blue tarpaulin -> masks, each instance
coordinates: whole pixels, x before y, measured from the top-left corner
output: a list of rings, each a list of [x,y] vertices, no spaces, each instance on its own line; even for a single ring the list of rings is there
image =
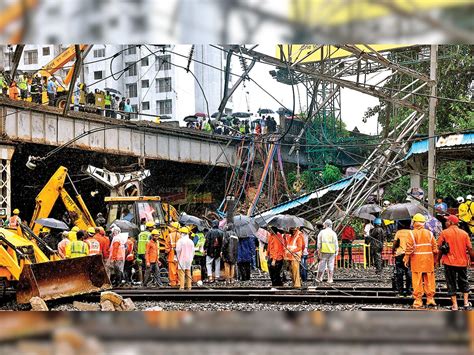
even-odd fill
[[[474,145],[474,133],[466,133],[464,134],[460,134],[452,135],[441,137],[437,137],[436,148],[442,148],[453,147],[465,145]],[[414,142],[410,149],[404,159],[408,159],[411,155],[427,153],[428,151],[428,138],[422,140]]]

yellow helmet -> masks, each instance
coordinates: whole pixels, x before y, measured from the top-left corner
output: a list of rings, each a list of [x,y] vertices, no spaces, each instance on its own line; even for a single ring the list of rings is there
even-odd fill
[[[71,231],[76,232],[78,232],[80,230],[79,227],[75,226],[71,229]]]
[[[87,233],[91,234],[95,234],[95,228],[94,227],[90,227],[87,229]]]
[[[422,214],[418,213],[414,215],[412,219],[413,222],[418,222],[425,223],[426,221],[425,217]]]
[[[190,232],[190,228],[188,227],[183,227],[179,229],[179,232],[182,233],[189,234]]]
[[[153,228],[155,225],[155,223],[151,221],[147,221],[149,222],[146,222],[145,226],[148,228]]]
[[[160,233],[157,229],[153,229],[151,233],[151,235],[160,235]]]
[[[13,211],[13,214],[18,215],[20,213],[19,209],[15,208]]]
[[[172,222],[171,225],[171,227],[177,230],[181,227],[180,226],[179,222]]]
[[[50,228],[46,227],[42,227],[41,230],[41,232],[48,233],[50,232]]]

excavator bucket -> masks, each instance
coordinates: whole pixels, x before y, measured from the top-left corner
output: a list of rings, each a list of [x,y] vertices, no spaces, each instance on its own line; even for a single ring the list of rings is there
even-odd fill
[[[95,292],[109,289],[112,287],[103,262],[101,254],[83,257],[42,263],[24,265],[17,289],[17,302],[21,304],[28,303],[32,297],[36,296],[46,300],[50,300]]]

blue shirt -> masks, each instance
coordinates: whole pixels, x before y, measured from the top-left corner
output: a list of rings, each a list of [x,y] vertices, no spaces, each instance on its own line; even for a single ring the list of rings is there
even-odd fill
[[[132,112],[132,106],[129,104],[125,104],[124,107],[124,111],[127,112]]]
[[[47,88],[47,92],[50,93],[55,93],[55,90],[56,86],[52,81],[48,81]]]
[[[436,203],[434,206],[436,210],[444,212],[448,212],[447,211],[448,208],[446,203],[442,202],[440,203]]]

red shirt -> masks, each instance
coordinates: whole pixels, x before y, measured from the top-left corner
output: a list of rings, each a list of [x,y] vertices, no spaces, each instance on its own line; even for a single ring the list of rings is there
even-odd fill
[[[354,241],[356,239],[356,235],[355,231],[351,226],[347,225],[343,228],[341,235],[341,239],[344,240]]]
[[[94,239],[95,239],[99,242],[100,246],[100,249],[104,259],[107,259],[109,255],[110,243],[110,241],[108,237],[104,236],[99,233],[98,233],[94,235]]]
[[[441,262],[445,265],[462,267],[466,267],[470,265],[470,257],[468,253],[472,248],[471,242],[467,233],[463,230],[454,225],[452,225],[441,232],[438,241],[438,248],[442,245],[443,241],[446,241],[449,245],[450,252],[442,256]]]
[[[280,261],[278,260],[283,260],[284,256],[285,246],[285,241],[283,237],[280,233],[276,233],[278,234],[270,234],[268,240],[268,247],[267,249],[270,259]]]

